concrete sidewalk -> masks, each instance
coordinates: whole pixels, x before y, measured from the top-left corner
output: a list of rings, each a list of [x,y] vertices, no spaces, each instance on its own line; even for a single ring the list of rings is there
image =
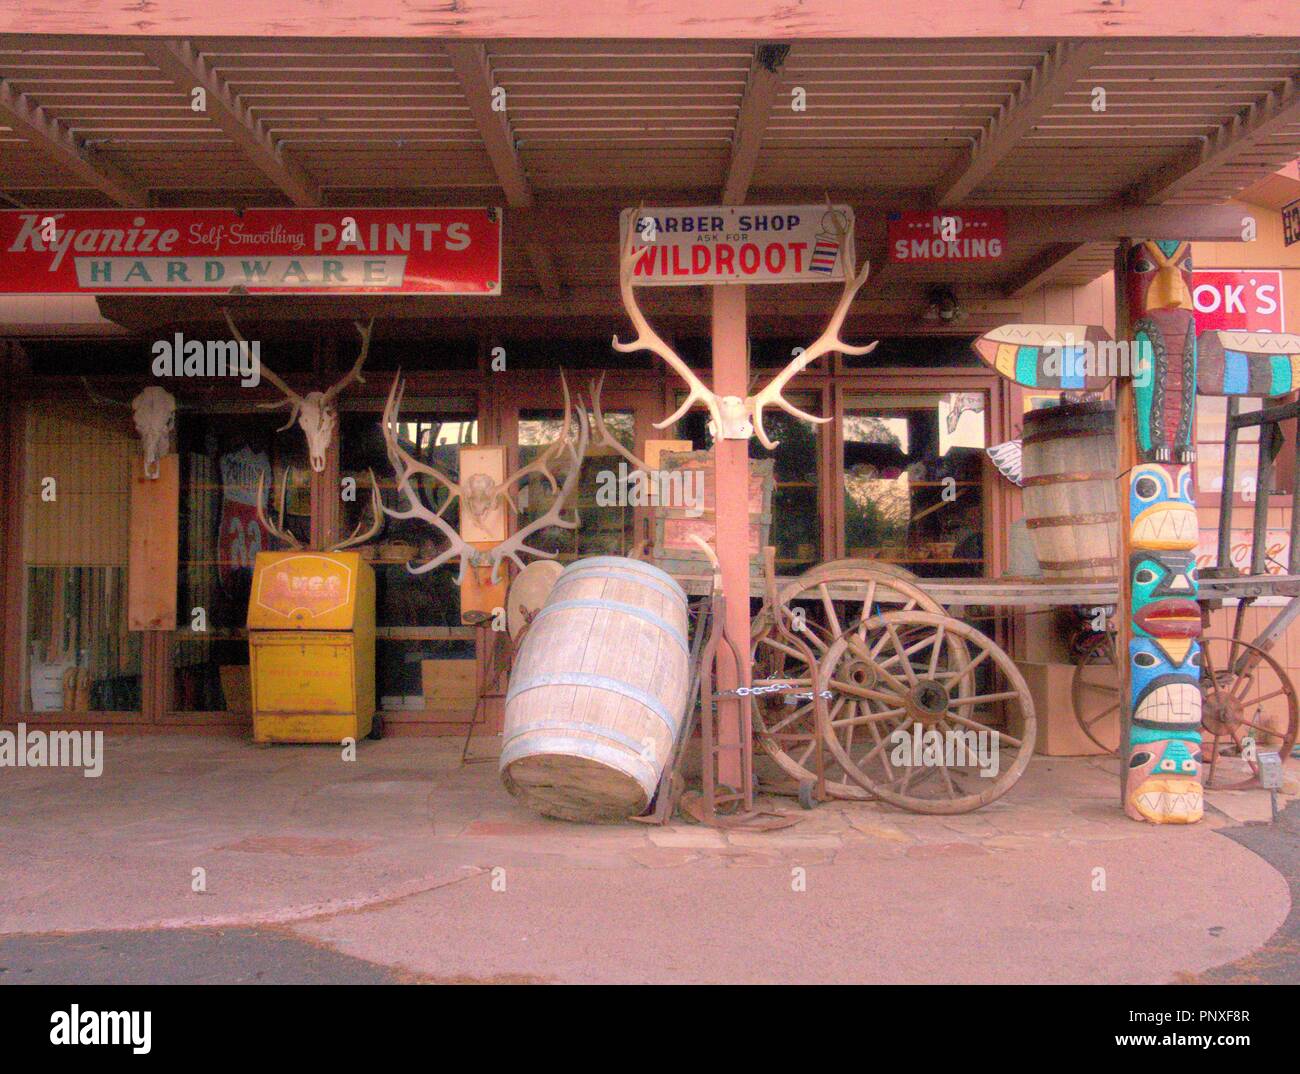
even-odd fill
[[[202,928],[273,928],[276,944],[292,941],[335,956],[303,970],[303,979],[387,979],[606,981],[1161,981],[1186,980],[1258,950],[1289,915],[1289,884],[1268,863],[1219,830],[1269,811],[1263,791],[1213,795],[1205,823],[1187,828],[1156,828],[1128,821],[1117,806],[1117,760],[1035,760],[1012,793],[976,814],[945,818],[911,815],[876,804],[831,803],[807,813],[783,799],[768,804],[800,815],[797,826],[772,833],[725,833],[694,826],[580,826],[540,818],[516,806],[500,786],[493,763],[460,768],[458,742],[408,738],[362,743],[352,763],[331,747],[259,747],[229,739],[169,736],[108,739],[103,777],[58,770],[0,769],[0,951],[49,952],[43,933]],[[175,931],[175,958],[204,958],[193,933]],[[95,980],[128,979],[131,974],[88,959],[85,972]],[[148,954],[161,977],[168,956],[153,946]],[[372,964],[373,976],[346,968]]]

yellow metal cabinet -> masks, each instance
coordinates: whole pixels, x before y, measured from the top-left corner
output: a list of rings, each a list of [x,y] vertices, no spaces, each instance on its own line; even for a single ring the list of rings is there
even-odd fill
[[[296,551],[259,553],[256,558],[248,612],[254,739],[259,742],[339,742],[346,738],[360,739],[371,732],[375,710],[375,582],[372,568],[355,552],[322,553]]]

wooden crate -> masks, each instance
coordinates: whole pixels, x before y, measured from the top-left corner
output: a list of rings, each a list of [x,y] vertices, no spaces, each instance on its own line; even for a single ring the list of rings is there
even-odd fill
[[[421,661],[422,687],[426,711],[463,711],[474,707],[476,700],[476,660],[463,659],[426,659]]]
[[[1076,719],[1072,696],[1074,665],[1065,663],[1026,661],[1017,661],[1016,665],[1024,677],[1034,703],[1037,727],[1035,753],[1047,756],[1094,756],[1104,754],[1085,734]],[[1103,742],[1117,737],[1117,714],[1099,723],[1092,729]],[[1098,708],[1105,706],[1104,698],[1098,697]],[[1089,719],[1096,715],[1094,711],[1083,714]],[[1013,728],[1010,733],[1017,734],[1019,730]]]
[[[712,572],[707,559],[689,538],[693,533],[712,543],[715,537],[716,498],[714,488],[713,452],[709,451],[666,452],[662,455],[661,470],[669,475],[680,472],[703,471],[703,510],[697,515],[683,505],[651,506],[654,535],[653,556],[655,564],[676,577],[708,576]],[[750,566],[752,575],[759,577],[762,572],[762,550],[770,541],[774,486],[774,461],[750,459],[748,497]]]

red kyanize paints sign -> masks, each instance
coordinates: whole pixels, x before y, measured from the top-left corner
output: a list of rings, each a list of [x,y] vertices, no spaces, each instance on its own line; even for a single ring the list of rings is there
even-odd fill
[[[1003,258],[1006,246],[1006,214],[1001,210],[936,210],[931,212],[890,212],[887,218],[888,247],[890,261],[905,263],[992,261]]]
[[[635,284],[652,286],[742,283],[799,283],[843,281],[845,263],[854,263],[852,208],[845,205],[822,205],[767,206],[625,209],[620,216],[620,238],[625,245],[629,227],[634,227]]]
[[[500,294],[501,284],[501,214],[497,209],[479,208],[198,210],[180,209],[103,210],[24,210],[0,212],[0,294],[342,294],[375,293]]]
[[[1220,329],[1265,332],[1284,332],[1285,328],[1283,313],[1282,276],[1279,270],[1195,270],[1192,275],[1192,289],[1198,333]]]

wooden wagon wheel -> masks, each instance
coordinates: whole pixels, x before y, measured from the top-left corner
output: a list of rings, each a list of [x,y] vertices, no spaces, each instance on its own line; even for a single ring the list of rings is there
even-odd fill
[[[895,565],[862,559],[845,559],[815,566],[778,589],[777,602],[800,614],[804,638],[820,658],[839,636],[883,610],[920,609],[942,614],[940,606],[922,590],[918,577]],[[784,772],[800,784],[814,779],[815,719],[811,700],[801,699],[790,705],[782,695],[758,695],[753,698],[754,729],[758,742]],[[751,624],[754,658],[754,687],[782,683],[811,690],[813,674],[804,656],[777,636],[766,604]],[[833,797],[860,800],[870,797],[864,789],[848,779],[834,757],[827,756],[827,790]],[[854,736],[849,731],[845,747],[852,752]],[[851,599],[831,595],[850,593]],[[832,716],[839,711],[831,701]]]
[[[1118,754],[1122,718],[1115,631],[1109,629],[1095,634],[1086,641],[1076,659],[1071,688],[1073,712],[1077,723],[1088,739],[1106,753]],[[1110,718],[1114,719],[1114,731],[1108,734],[1100,728]]]
[[[1035,710],[1026,683],[1010,657],[989,638],[965,622],[928,611],[910,610],[885,613],[864,623],[865,642],[853,631],[837,639],[818,663],[813,689],[831,691],[836,701],[845,702],[832,714],[825,744],[848,777],[873,796],[914,812],[949,815],[974,810],[1002,796],[1020,778],[1032,754],[1036,731]],[[845,749],[848,733],[870,742],[870,748]]]
[[[1201,661],[1203,784],[1206,789],[1229,790],[1258,785],[1259,767],[1255,751],[1277,749],[1285,762],[1296,742],[1300,716],[1297,694],[1286,671],[1265,649],[1237,639],[1218,637],[1201,637]]]

